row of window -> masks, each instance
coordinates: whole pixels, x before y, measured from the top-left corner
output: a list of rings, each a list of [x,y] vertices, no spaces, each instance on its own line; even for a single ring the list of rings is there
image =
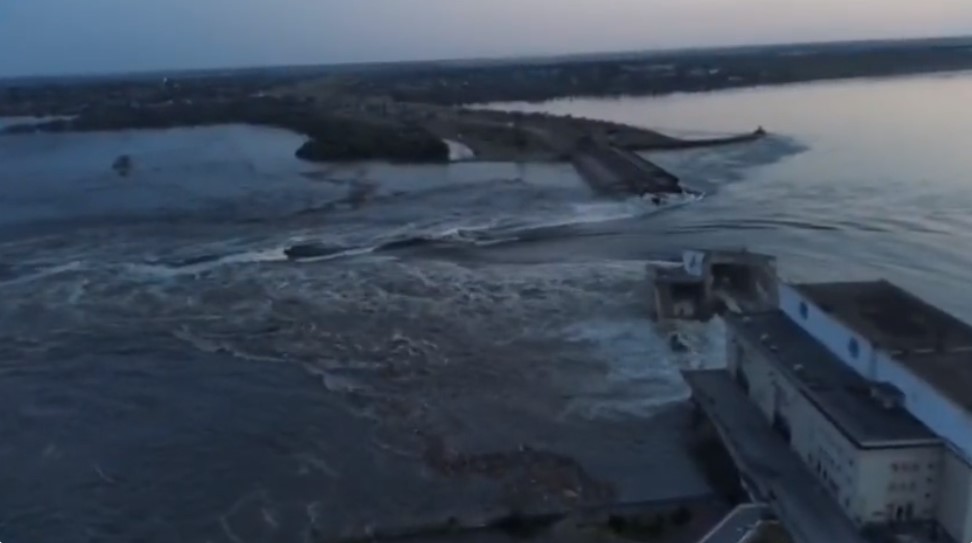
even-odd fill
[[[892,471],[897,472],[916,473],[921,470],[921,464],[917,462],[896,462],[891,464]],[[927,465],[928,470],[933,471],[937,469],[937,464],[930,462]]]

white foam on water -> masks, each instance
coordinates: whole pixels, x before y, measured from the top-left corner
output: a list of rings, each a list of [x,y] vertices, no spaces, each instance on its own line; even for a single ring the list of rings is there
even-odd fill
[[[325,255],[314,257],[300,258],[296,260],[297,262],[308,263],[322,262],[357,256],[367,255],[372,253],[379,248],[375,246],[368,247],[354,248]]]
[[[229,254],[213,260],[196,264],[182,265],[176,265],[149,263],[129,263],[124,266],[131,273],[161,279],[170,279],[182,276],[190,276],[208,272],[224,266],[238,264],[253,264],[279,262],[285,262],[289,260],[285,252],[285,247],[274,247],[263,249],[257,249]]]
[[[654,203],[651,196],[641,197],[633,197],[623,201],[596,201],[571,204],[565,211],[558,213],[559,217],[552,220],[542,220],[530,226],[537,228],[553,227],[587,224],[591,224],[643,217],[677,208],[700,201],[704,198],[704,194],[684,194],[664,196],[659,204]]]
[[[449,160],[454,162],[471,160],[475,159],[475,153],[470,147],[460,142],[448,139],[443,139],[444,143],[448,146],[449,152]]]
[[[21,286],[39,280],[66,273],[78,271],[84,267],[82,261],[72,261],[62,264],[56,265],[41,269],[32,273],[21,276],[5,281],[0,281],[0,288],[17,286]]]
[[[578,322],[564,330],[566,340],[586,345],[605,365],[605,374],[596,379],[591,379],[586,390],[575,398],[569,410],[593,418],[612,418],[620,416],[650,416],[665,406],[686,400],[689,396],[689,390],[680,374],[681,370],[718,367],[724,363],[724,329],[721,319],[707,323],[681,322],[658,324],[646,318],[628,318],[624,319],[597,319]],[[669,337],[675,333],[687,346],[686,352],[677,353],[672,351],[669,344]]]
[[[252,263],[275,262],[285,261],[288,259],[282,247],[276,247],[272,248],[255,250],[229,255],[213,262],[212,265],[216,266],[224,264]]]
[[[650,260],[645,262],[645,266],[653,268],[663,268],[670,269],[679,268],[683,266],[683,262],[679,259],[677,260]]]

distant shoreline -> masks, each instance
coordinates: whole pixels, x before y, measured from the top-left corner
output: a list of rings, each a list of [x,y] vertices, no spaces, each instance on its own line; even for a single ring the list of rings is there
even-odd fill
[[[493,111],[467,106],[511,102],[538,102],[568,98],[646,97],[862,78],[881,78],[972,71],[972,39],[959,39],[748,47],[657,52],[645,55],[586,56],[514,62],[459,62],[375,65],[337,70],[284,69],[225,71],[182,77],[89,80],[71,84],[48,82],[22,87],[0,87],[0,116],[56,116],[62,119],[5,128],[3,133],[104,131],[240,123],[289,129],[310,138],[295,154],[301,159],[332,162],[374,160],[397,162],[448,162],[450,154],[446,139],[470,148],[477,161],[568,161],[579,147],[591,141],[630,150],[674,149],[745,142],[759,138],[758,132],[700,141],[678,139],[644,128],[566,116]]]
[[[94,83],[108,81],[126,81],[193,78],[201,78],[270,75],[282,78],[307,76],[318,77],[333,74],[354,74],[362,71],[448,67],[507,66],[641,59],[656,57],[686,56],[710,54],[733,54],[763,51],[836,50],[843,49],[904,49],[924,47],[961,46],[972,47],[972,34],[891,39],[881,38],[877,39],[867,38],[830,41],[782,42],[743,44],[687,46],[679,47],[623,50],[489,57],[416,59],[412,60],[375,60],[360,62],[343,62],[312,64],[286,64],[262,66],[247,65],[177,68],[173,67],[85,73],[39,74],[22,74],[0,77],[0,88],[7,86],[33,86],[53,83]]]

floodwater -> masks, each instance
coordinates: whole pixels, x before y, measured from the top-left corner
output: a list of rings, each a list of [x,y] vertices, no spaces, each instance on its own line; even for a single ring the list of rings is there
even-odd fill
[[[670,258],[684,247],[745,246],[778,254],[785,275],[801,280],[889,277],[968,319],[972,302],[961,287],[972,275],[969,232],[972,186],[964,177],[972,162],[961,141],[972,115],[962,102],[972,89],[972,77],[962,75],[794,86],[653,99],[573,100],[526,107],[621,120],[689,135],[749,130],[763,124],[774,136],[753,145],[649,155],[707,193],[705,199],[659,209],[643,201],[598,200],[567,165],[524,165],[466,162],[445,166],[309,165],[292,158],[301,138],[285,132],[236,126],[111,134],[17,136],[0,140],[0,426],[0,536],[5,541],[289,541],[356,530],[516,509],[700,494],[708,489],[681,449],[679,430],[686,390],[678,369],[718,365],[723,347],[719,322],[657,329],[646,319],[644,269],[647,261]],[[672,355],[664,338],[677,328],[691,351]],[[133,157],[134,171],[124,178],[110,170],[121,153]],[[296,261],[284,254],[293,245],[315,248]]]

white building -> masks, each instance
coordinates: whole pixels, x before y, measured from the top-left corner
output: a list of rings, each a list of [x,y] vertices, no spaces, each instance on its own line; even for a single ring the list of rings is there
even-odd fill
[[[861,525],[903,522],[934,522],[959,543],[972,540],[972,327],[889,283],[879,282],[780,285],[778,310],[728,317],[730,339],[727,343],[730,372],[855,522]]]

